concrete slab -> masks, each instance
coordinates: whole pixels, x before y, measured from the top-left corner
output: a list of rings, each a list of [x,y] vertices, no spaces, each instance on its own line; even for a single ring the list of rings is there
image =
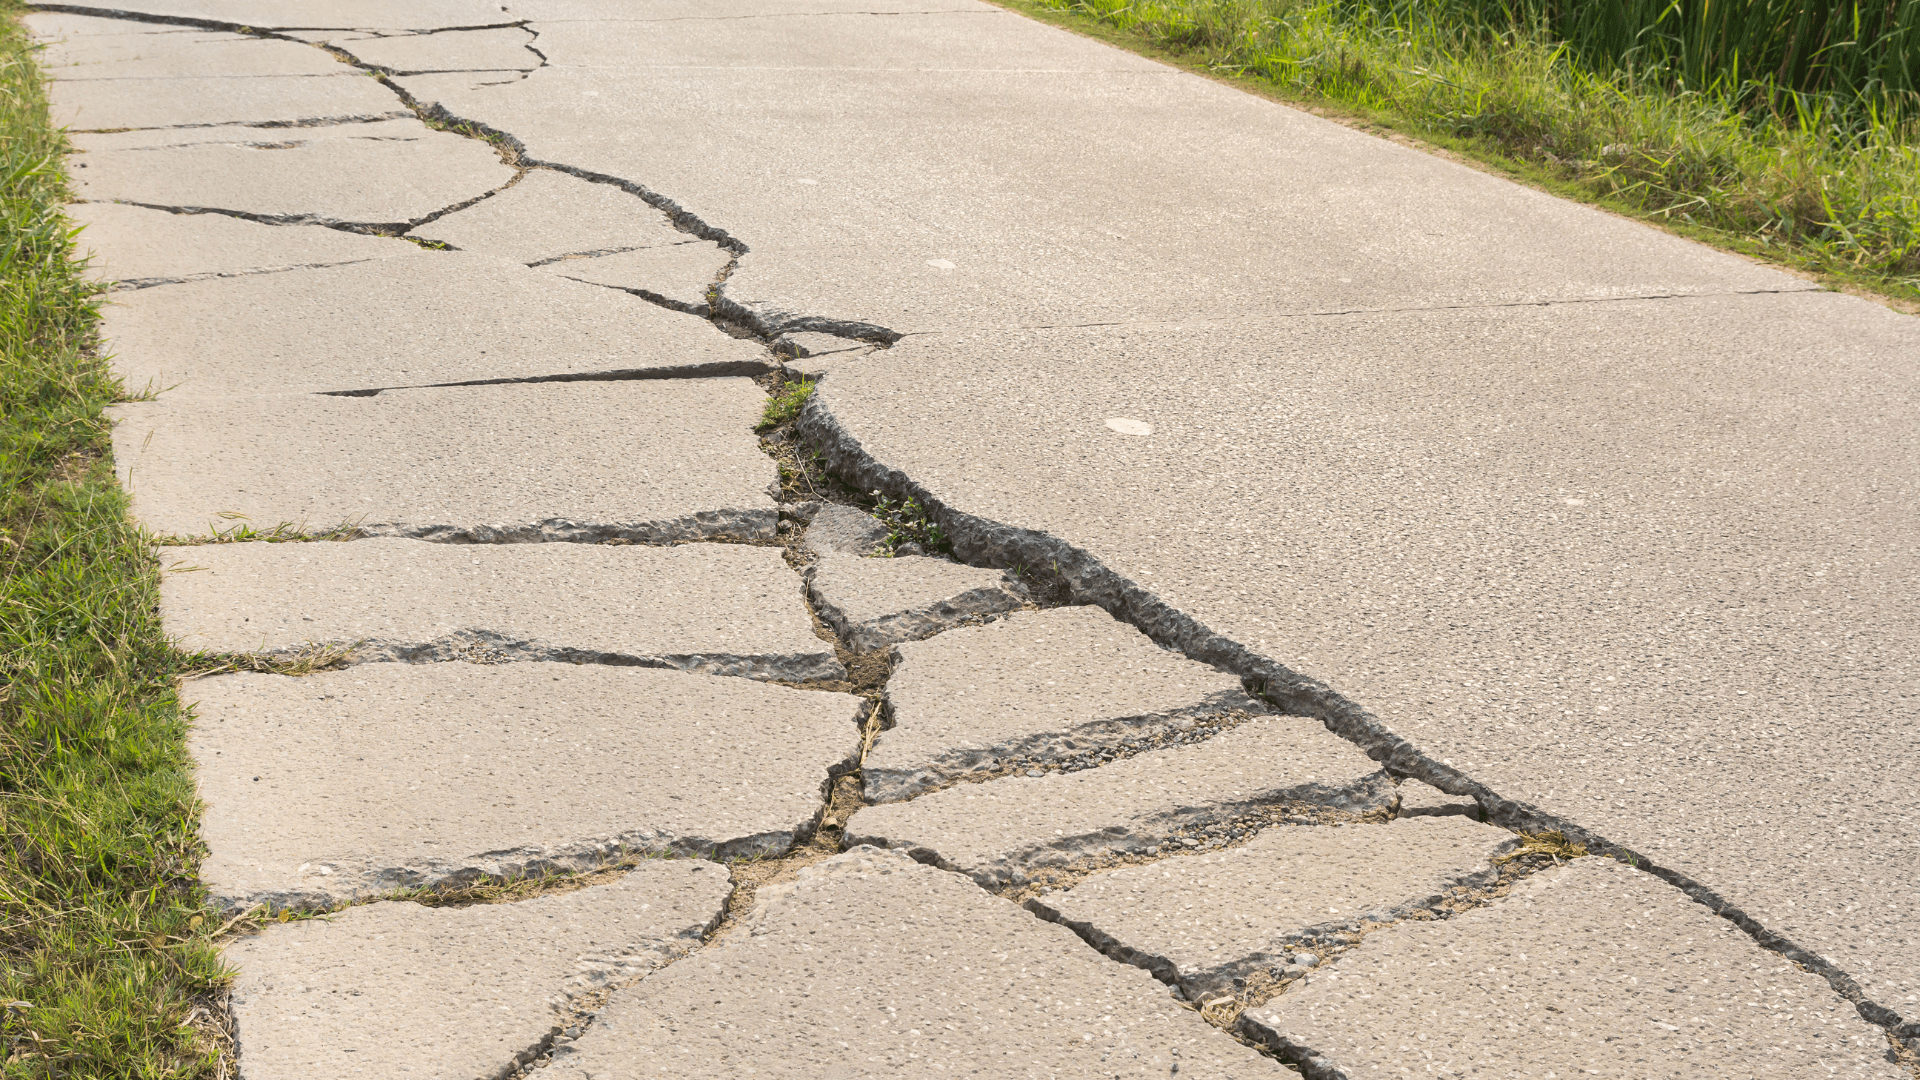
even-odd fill
[[[1392,922],[1438,906],[1450,891],[1491,883],[1499,873],[1490,859],[1514,844],[1510,832],[1453,817],[1340,827],[1276,826],[1237,847],[1170,858],[1093,875],[1071,889],[1026,900],[1025,906],[1053,922],[1065,924],[1113,958],[1145,968],[1162,980],[1181,986],[1191,1000],[1234,990],[1236,983],[1262,976],[1278,981],[1303,974],[1298,956],[1368,922]]]
[[[1704,884],[1732,908],[1850,973],[1874,1000],[1920,1023],[1920,916],[1904,866],[1920,865],[1920,831],[1911,779],[1884,763],[1920,759],[1907,676],[1920,649],[1919,512],[1894,483],[1919,459],[1920,321],[1850,297],[1823,293],[1650,301],[905,339],[879,364],[847,364],[822,383],[809,409],[831,416],[869,454],[955,509],[1005,526],[955,540],[972,561],[1062,559],[1083,583],[1180,613],[1182,647],[1286,668],[1329,687],[1427,756],[1503,798],[1577,824]],[[1116,574],[1103,579],[1065,550],[1021,546],[1022,529],[1061,539]],[[1151,435],[1129,437],[1106,426],[1116,416],[1149,422]]]
[[[512,175],[486,142],[428,128],[413,118],[366,123],[282,129],[183,129],[76,135],[71,139],[78,154],[67,162],[76,195],[88,201],[118,201],[179,209],[202,208],[299,223],[350,224],[400,229],[503,185]]]
[[[1622,1078],[1733,1075],[1769,1080],[1821,1075],[1900,1080],[1906,1073],[1890,1061],[1885,1034],[1862,1019],[1820,979],[1759,948],[1735,927],[1651,876],[1602,858],[1584,858],[1525,880],[1504,901],[1441,922],[1409,922],[1369,935],[1362,945],[1241,1020],[1244,1031],[1281,1049],[1315,1079],[1383,1075],[1593,1075]]]
[[[1022,602],[1012,578],[1003,571],[967,566],[932,557],[869,558],[828,552],[805,570],[808,590],[821,616],[857,650],[864,651],[896,642],[920,639],[985,616],[1017,609]]]
[[[219,214],[181,214],[116,203],[81,203],[66,207],[67,216],[86,230],[78,236],[78,246],[88,259],[90,276],[126,288],[142,288],[212,277],[225,277],[420,254],[417,247],[399,239],[365,235],[317,226],[272,226]]]
[[[628,290],[637,290],[677,308],[704,315],[708,310],[708,296],[733,256],[717,246],[703,240],[587,258],[569,258],[543,265],[544,270],[574,280]]]
[[[450,545],[400,539],[374,539],[343,543],[244,543],[161,549],[161,612],[165,629],[187,651],[288,655],[322,644],[350,651],[348,659],[425,661],[483,657],[638,665],[796,681],[844,677],[830,644],[818,638],[776,548],[713,544],[659,548],[566,544]]]
[[[520,26],[503,28],[426,33],[377,35],[331,32],[298,35],[307,40],[323,42],[349,54],[363,64],[402,74],[457,71],[525,71],[542,65],[542,57],[533,49],[536,33]]]
[[[96,9],[104,13],[135,13],[149,18],[194,23],[222,24],[227,28],[250,27],[256,30],[326,29],[330,28],[416,30],[492,25],[515,21],[489,0],[412,0],[401,7],[379,0],[329,0],[324,5],[305,0],[113,0],[113,6]]]
[[[481,253],[415,250],[380,262],[180,285],[157,293],[125,294],[107,309],[103,330],[117,371],[130,389],[163,391],[163,400],[230,398],[249,395],[376,390],[384,388],[580,376],[623,377],[750,375],[770,370],[772,358],[758,343],[732,338],[703,321],[615,291],[572,282]]]
[[[1296,717],[1272,716],[1255,719],[1199,744],[1148,752],[1094,769],[1003,778],[941,790],[909,802],[865,807],[846,826],[847,841],[907,850],[919,857],[967,874],[988,887],[1024,884],[1032,872],[1088,869],[1156,848],[1200,827],[1269,817],[1271,812],[1298,804],[1356,815],[1383,813],[1393,796],[1392,781],[1352,745],[1328,733],[1319,723]]]
[[[414,236],[447,243],[459,249],[485,252],[526,264],[556,259],[569,254],[608,253],[641,248],[669,247],[696,239],[674,228],[664,214],[640,198],[614,185],[587,181],[549,169],[534,169],[524,174],[518,182],[495,195],[419,227]]]
[[[857,16],[678,23],[585,23],[541,27],[552,65],[515,84],[477,88],[454,76],[404,80],[411,93],[520,137],[532,156],[643,182],[751,246],[724,293],[774,331],[811,317],[876,324],[903,333],[1153,319],[1187,319],[1808,288],[1800,279],[1124,54],[1009,13],[914,17]]]
[[[815,554],[840,553],[862,556],[876,553],[892,531],[876,518],[852,507],[828,504],[818,508],[810,517],[803,539],[804,546]]]
[[[1209,735],[1228,713],[1249,714],[1268,711],[1244,692],[1239,679],[1165,650],[1097,607],[1071,607],[1015,614],[986,626],[954,629],[928,641],[902,643],[886,690],[893,726],[879,736],[862,767],[866,794],[874,803],[908,799],[966,778],[977,778],[1037,763],[1083,768],[1184,737]]]
[[[77,131],[108,131],[126,128],[198,128],[214,125],[270,125],[272,130],[228,135],[235,141],[280,142],[284,127],[295,124],[303,135],[308,129],[305,124],[355,124],[376,121],[411,120],[413,114],[388,90],[369,76],[335,64],[337,72],[322,76],[189,77],[175,76],[152,78],[116,77],[56,81],[49,90],[54,122]]]
[[[53,81],[151,79],[177,77],[223,77],[237,81],[265,77],[329,76],[358,74],[323,51],[300,43],[203,29],[52,13],[34,13],[25,22],[37,40],[45,43],[39,63]]]
[[[115,407],[116,460],[138,521],[162,537],[210,536],[247,524],[261,531],[285,524],[312,533],[347,527],[353,534],[478,543],[623,540],[662,543],[719,536],[765,539],[774,537],[779,513],[768,488],[777,481],[777,465],[759,450],[750,429],[765,398],[748,379],[698,379],[523,384],[392,391],[369,397],[290,395],[224,401],[144,402]]]
[[[1432,786],[1413,779],[1403,779],[1398,786],[1401,800],[1397,818],[1464,816],[1477,820],[1484,820],[1484,812],[1475,800],[1467,797],[1451,795]]]
[[[567,1008],[595,989],[629,983],[697,948],[703,931],[717,921],[731,887],[724,867],[694,859],[647,862],[614,883],[515,903],[433,908],[400,901],[355,907],[321,919],[273,924],[226,947],[224,956],[238,970],[231,992],[238,1069],[249,1080],[302,1080],[322,1076],[400,1076],[429,1066],[435,1076],[497,1076],[535,1056],[549,1040],[578,1023]]]
[[[856,764],[864,702],[854,696],[796,690],[755,681],[642,668],[556,663],[386,663],[297,677],[247,673],[197,680],[186,688],[197,715],[190,737],[209,853],[200,875],[221,904],[319,907],[395,889],[597,866],[626,855],[666,852],[729,858],[782,854],[816,823],[830,775]]]
[[[1074,1080],[1200,1075],[1230,1080],[1287,1076],[1286,1070],[1183,1011],[1146,973],[1102,960],[1063,929],[1043,923],[951,874],[916,864],[897,853],[858,848],[801,871],[794,882],[762,888],[749,920],[706,950],[616,995],[581,1039],[556,1056],[549,1074],[566,1080],[647,1074],[795,1078],[925,1075],[947,1070],[985,1076],[1043,1076]]]

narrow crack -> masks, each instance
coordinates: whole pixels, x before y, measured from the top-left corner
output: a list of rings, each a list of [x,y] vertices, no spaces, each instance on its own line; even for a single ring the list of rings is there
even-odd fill
[[[217,279],[254,276],[301,270],[353,265],[377,260],[372,257],[348,260],[260,267],[237,270],[215,271],[165,277],[132,278],[112,280],[109,285],[109,292],[131,291],[162,286]]]
[[[296,129],[370,124],[412,118],[413,114],[403,109],[385,113],[301,118],[288,120],[238,121],[93,129],[74,129],[73,134],[114,134],[141,131],[195,130],[234,128],[259,129]],[[159,150],[174,149],[184,145],[222,145],[218,143],[194,143],[132,148]],[[251,142],[238,145],[259,145]]]
[[[225,21],[80,4],[29,2],[24,5],[27,10],[74,14],[123,21],[221,31],[257,37],[276,37],[297,32],[351,32],[368,30],[364,27],[288,25],[261,27]],[[524,25],[524,20],[462,26],[413,29],[394,27],[386,28],[420,34],[512,28]]]

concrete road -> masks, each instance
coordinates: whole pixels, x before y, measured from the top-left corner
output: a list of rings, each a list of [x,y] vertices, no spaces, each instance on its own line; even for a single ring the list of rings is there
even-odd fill
[[[807,333],[822,382],[800,431],[864,488],[928,500],[968,562],[1058,569],[1073,594],[1352,739],[1393,769],[1479,800],[1499,826],[1563,828],[1664,878],[1660,927],[1717,911],[1742,933],[1714,959],[1733,968],[1777,950],[1881,1027],[1920,1042],[1920,813],[1915,392],[1920,322],[1800,279],[1357,132],[969,0],[926,2],[443,0],[416,6],[252,0],[126,0],[137,19],[38,14],[63,111],[100,170],[75,175],[87,196],[242,215],[285,232],[374,222],[424,241],[472,234],[517,263],[548,252],[477,210],[540,167],[632,196],[725,268],[704,296],[687,293],[676,267],[554,312],[552,271],[489,270],[489,295],[508,295],[588,342],[613,319],[686,322],[606,348],[528,344],[466,285],[446,295],[463,370],[429,379],[306,384],[361,356],[290,332],[283,362],[185,387],[195,409],[260,410],[220,399],[243,380],[333,390],[703,369]],[[281,319],[274,289],[336,321],[380,311],[389,368],[411,355],[380,287],[315,300],[310,281],[415,279],[422,252],[330,272],[301,257],[209,256],[181,276],[262,276],[174,285]],[[319,42],[352,65],[390,72],[401,120],[305,54],[280,64],[293,42]],[[276,83],[216,109],[204,67],[235,65]],[[329,125],[275,144],[228,115],[279,123],[308,100]],[[125,368],[165,370],[192,331],[162,322]],[[496,145],[430,132],[416,119],[469,121]],[[116,63],[150,88],[137,99],[101,91]],[[1887,1067],[1850,1032],[1859,1075]],[[129,232],[106,264],[157,247]],[[553,256],[619,256],[555,239]],[[631,299],[647,316],[590,314]],[[204,514],[238,502],[196,490]],[[366,134],[392,127],[416,150]],[[628,235],[598,220],[582,236]]]
[[[1628,849],[1741,914],[1909,1025],[1920,1020],[1920,803],[1909,766],[1920,752],[1916,714],[1915,394],[1920,322],[1773,270],[1236,92],[983,5],[941,3],[874,16],[771,3],[734,22],[665,6],[613,22],[526,5],[549,64],[512,83],[443,74],[401,80],[421,100],[514,135],[531,156],[639,182],[748,246],[723,293],[763,331],[813,325],[905,335],[891,350],[834,367],[821,392],[822,416],[862,458],[961,515],[1042,533],[1088,555],[1124,584],[1088,594],[1141,609],[1149,596],[1184,616],[1162,638],[1190,648],[1213,632],[1231,641],[1239,670],[1327,688],[1317,705],[1354,733],[1409,740],[1402,765]],[[1144,421],[1150,435],[1112,431],[1114,417]]]

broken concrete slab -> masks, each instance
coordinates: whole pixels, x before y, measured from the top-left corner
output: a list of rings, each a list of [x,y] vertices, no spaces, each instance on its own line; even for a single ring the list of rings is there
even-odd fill
[[[661,247],[653,247],[601,256],[569,258],[540,265],[543,270],[574,280],[637,292],[680,310],[705,315],[709,310],[708,296],[733,256],[707,241],[693,241]]]
[[[1213,734],[1223,722],[1229,725],[1268,710],[1245,693],[1238,678],[1164,649],[1097,607],[1073,607],[1017,613],[990,625],[953,629],[927,641],[901,643],[886,692],[893,726],[880,734],[862,766],[866,797],[872,802],[898,802],[953,783],[1039,764],[1087,767],[1117,756]]]
[[[335,63],[336,72],[327,75],[259,76],[249,78],[176,76],[157,78],[106,77],[53,82],[49,92],[53,122],[79,132],[134,128],[196,128],[219,125],[259,125],[228,138],[256,142],[281,142],[288,132],[306,132],[321,124],[339,125],[410,119],[413,114],[386,88],[367,75]],[[315,52],[295,43],[282,42],[291,48]],[[240,159],[259,160],[257,153]],[[121,183],[131,182],[123,170]]]
[[[531,48],[537,35],[529,29],[517,26],[488,29],[376,35],[334,32],[296,34],[304,40],[322,42],[353,56],[358,62],[398,74],[461,71],[527,71],[543,65],[542,57]]]
[[[818,507],[806,517],[807,530],[803,539],[804,547],[818,555],[833,552],[862,556],[873,554],[881,548],[891,531],[888,526],[869,514],[849,506],[828,504]]]
[[[390,538],[348,542],[240,543],[161,548],[160,608],[164,628],[183,650],[288,656],[327,647],[346,660],[452,660],[470,656],[640,665],[792,681],[845,677],[829,643],[815,636],[810,615],[777,548],[720,544],[657,547],[566,544],[457,545]]]
[[[44,42],[40,65],[53,81],[149,79],[184,77],[246,79],[358,74],[323,51],[299,43],[220,31],[44,12],[30,14],[24,21],[37,40]],[[389,90],[386,100],[395,101]]]
[[[295,128],[193,128],[73,135],[76,154],[67,161],[75,194],[89,201],[117,201],[179,209],[210,209],[282,221],[404,229],[432,215],[498,188],[513,175],[486,142],[428,128],[415,118]]]
[[[1265,1005],[1244,1013],[1241,1031],[1272,1046],[1314,1080],[1382,1075],[1574,1075],[1688,1077],[1717,1075],[1779,1080],[1816,1075],[1900,1080],[1905,1072],[1891,1061],[1884,1032],[1866,1022],[1820,978],[1759,947],[1736,927],[1654,877],[1608,859],[1590,856],[1530,877],[1499,902],[1439,922],[1408,922],[1367,935],[1362,944]]]
[[[674,228],[665,214],[635,195],[615,185],[588,181],[550,169],[531,169],[509,188],[487,199],[416,228],[417,238],[447,243],[458,249],[486,252],[527,265],[575,254],[604,254],[635,249],[669,247],[697,239]]]
[[[751,381],[738,378],[513,384],[391,391],[371,396],[284,395],[213,401],[163,399],[114,407],[116,463],[138,522],[166,537],[211,536],[242,527],[405,537],[475,543],[620,540],[663,543],[721,536],[764,540],[775,535],[779,513],[768,487],[777,481],[777,464],[759,450],[751,428],[766,398]]]
[[[858,811],[845,826],[848,842],[899,848],[995,888],[1099,866],[1158,848],[1196,829],[1253,820],[1265,823],[1282,815],[1326,811],[1347,819],[1384,814],[1394,794],[1391,779],[1353,745],[1329,733],[1319,722],[1296,717],[1272,716],[1254,719],[1201,743],[1147,752],[1093,769],[1009,777],[937,791],[909,802],[869,806]]]
[[[415,250],[380,262],[186,284],[156,294],[130,293],[106,309],[103,331],[117,372],[131,391],[162,390],[167,400],[304,392],[332,392],[457,383],[578,377],[754,375],[770,370],[772,358],[759,343],[732,338],[705,322],[612,290],[571,282],[487,254]]]
[[[318,226],[272,226],[219,214],[182,214],[116,203],[81,203],[66,207],[67,216],[85,229],[77,239],[79,249],[87,255],[89,275],[125,288],[141,288],[211,277],[222,277],[420,254],[417,248],[403,240],[360,234]]]
[[[689,959],[618,993],[581,1038],[554,1056],[551,1074],[565,1080],[660,1073],[681,1076],[751,1076],[785,1080],[932,1074],[940,1067],[979,1076],[1048,1076],[1063,1080],[1203,1076],[1225,1080],[1285,1077],[1286,1070],[1176,1005],[1146,973],[1102,960],[1062,928],[1043,923],[955,876],[886,851],[858,848],[802,870],[793,882],[762,887],[753,912],[738,929]]]
[[[402,6],[379,0],[331,0],[322,6],[307,0],[114,0],[113,6],[85,9],[103,14],[131,14],[157,20],[171,20],[186,24],[210,24],[230,30],[245,26],[255,30],[346,29],[377,30],[427,30],[501,25],[518,21],[502,12],[499,4],[483,0],[413,0]]]
[[[357,906],[325,917],[267,926],[224,947],[224,959],[237,970],[230,995],[238,1069],[249,1080],[303,1080],[323,1076],[402,1076],[429,1062],[432,1076],[493,1077],[529,1060],[580,1021],[571,1010],[592,992],[626,985],[698,948],[703,934],[718,922],[731,888],[725,867],[700,860],[648,860],[613,883],[516,902],[441,908],[400,901]]]
[[[815,826],[830,776],[856,765],[865,703],[857,697],[657,669],[559,663],[377,663],[300,677],[243,672],[195,681],[186,688],[196,716],[189,738],[204,812],[201,829],[209,853],[200,876],[225,906],[323,907],[396,889],[598,866],[628,856],[666,852],[728,858],[781,855]]]
[[[1243,844],[1095,874],[1071,889],[1026,900],[1028,909],[1071,928],[1109,957],[1145,968],[1196,1000],[1263,976],[1274,984],[1300,974],[1299,955],[1367,922],[1393,922],[1436,907],[1453,891],[1491,883],[1499,874],[1491,858],[1514,845],[1511,833],[1456,817],[1345,826],[1274,826]]]
[[[1475,800],[1469,797],[1451,795],[1423,782],[1409,778],[1404,778],[1399,781],[1400,805],[1396,816],[1400,818],[1462,816],[1484,821],[1484,812]]]
[[[1017,609],[1022,603],[1015,580],[1004,571],[972,567],[932,557],[869,558],[829,552],[806,569],[808,588],[821,616],[858,652],[920,638],[994,614]]]

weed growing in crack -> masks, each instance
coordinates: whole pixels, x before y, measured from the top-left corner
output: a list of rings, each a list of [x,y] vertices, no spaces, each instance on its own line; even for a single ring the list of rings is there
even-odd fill
[[[899,502],[891,500],[878,490],[872,493],[875,502],[869,512],[889,528],[889,533],[883,543],[887,555],[931,553],[949,554],[953,548],[949,539],[923,505],[911,497]],[[902,550],[910,545],[914,550]]]
[[[817,385],[816,381],[803,378],[779,386],[774,392],[764,409],[755,431],[763,433],[770,431],[795,419],[804,405],[811,397]]]

